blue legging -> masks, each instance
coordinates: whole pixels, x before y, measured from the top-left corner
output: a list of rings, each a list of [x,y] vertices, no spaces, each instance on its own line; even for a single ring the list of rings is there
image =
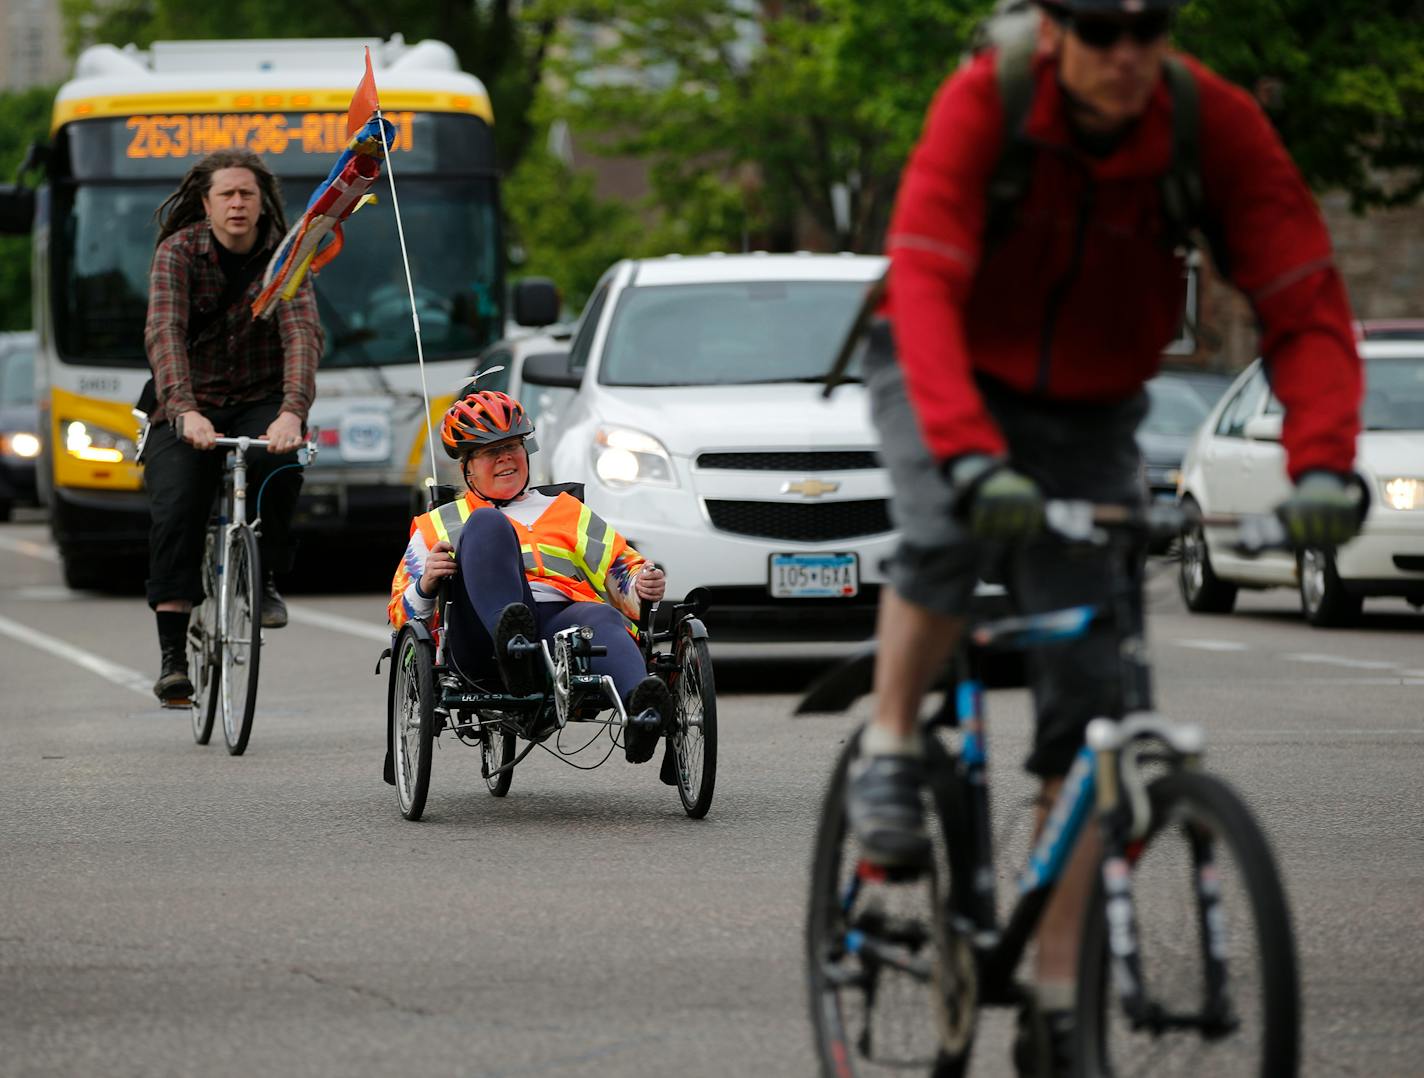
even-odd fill
[[[447,616],[449,623],[447,642],[452,660],[463,675],[473,678],[499,678],[493,656],[493,634],[501,611],[510,603],[523,602],[534,612],[540,636],[548,641],[559,630],[578,624],[594,628],[593,644],[607,647],[607,654],[591,660],[594,673],[610,675],[625,702],[630,691],[648,674],[644,659],[620,612],[603,602],[549,601],[535,603],[524,569],[519,542],[511,522],[496,508],[475,509],[459,532],[456,554],[459,572],[452,588]]]

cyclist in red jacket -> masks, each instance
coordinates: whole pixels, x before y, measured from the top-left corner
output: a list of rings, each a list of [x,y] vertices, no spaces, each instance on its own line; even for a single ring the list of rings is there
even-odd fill
[[[904,174],[887,242],[891,263],[885,307],[893,336],[874,334],[865,365],[903,541],[880,604],[875,713],[852,776],[848,818],[869,861],[913,865],[928,853],[919,797],[922,774],[916,722],[924,692],[955,646],[987,543],[1012,542],[1005,578],[1021,609],[1039,611],[1098,600],[1107,592],[1102,558],[1041,538],[1045,497],[1134,504],[1142,497],[1134,430],[1146,409],[1143,388],[1183,318],[1183,233],[1165,181],[1185,171],[1216,260],[1255,307],[1273,391],[1286,407],[1283,440],[1295,493],[1281,509],[1292,531],[1326,544],[1343,542],[1357,530],[1357,510],[1346,481],[1353,462],[1362,379],[1346,298],[1318,206],[1252,97],[1167,46],[1174,0],[1039,0],[1042,16],[1018,95],[1003,75],[1007,49],[987,49],[960,68],[940,88]],[[1026,767],[1042,780],[1041,804],[1050,804],[1093,716],[1121,714],[1113,641],[1092,631],[1083,640],[1035,655],[1036,736]],[[1081,849],[1041,922],[1036,977],[1060,1057],[1069,1031],[1079,924],[1093,863]],[[1183,140],[1179,124],[1184,107],[1198,110],[1194,138]],[[1182,169],[1183,145],[1196,157],[1194,169]]]

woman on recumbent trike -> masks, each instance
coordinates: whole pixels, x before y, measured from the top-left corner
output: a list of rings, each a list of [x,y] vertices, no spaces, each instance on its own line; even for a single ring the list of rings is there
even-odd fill
[[[467,391],[456,400],[442,419],[440,438],[446,453],[459,461],[467,489],[463,496],[415,519],[404,556],[394,576],[388,614],[394,630],[415,617],[430,624],[440,583],[449,583],[444,646],[446,664],[468,681],[500,679],[509,695],[524,696],[544,691],[547,681],[543,655],[535,649],[512,655],[508,644],[521,636],[530,643],[552,639],[558,631],[577,625],[593,630],[591,673],[610,676],[631,720],[623,735],[626,760],[642,764],[654,755],[661,728],[673,721],[674,702],[665,681],[651,674],[632,630],[641,601],[661,601],[665,588],[664,574],[630,547],[626,540],[569,492],[555,488],[530,488],[527,439],[535,430],[521,403],[498,391]]]

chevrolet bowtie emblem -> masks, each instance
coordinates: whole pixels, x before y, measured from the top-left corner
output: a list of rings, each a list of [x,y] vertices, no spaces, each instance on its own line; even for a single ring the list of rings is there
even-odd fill
[[[832,493],[838,490],[840,486],[840,482],[824,482],[815,478],[810,478],[797,482],[788,482],[782,485],[781,493],[795,493],[807,498],[817,498],[824,494]]]

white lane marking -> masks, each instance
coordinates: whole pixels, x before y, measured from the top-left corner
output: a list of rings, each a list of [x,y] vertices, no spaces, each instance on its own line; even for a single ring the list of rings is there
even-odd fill
[[[391,636],[389,628],[363,621],[288,603],[289,620],[296,622],[379,642],[389,644]]]
[[[57,564],[60,560],[58,553],[52,546],[37,542],[0,535],[0,547],[20,554]]]
[[[1398,664],[1386,661],[1354,659],[1330,654],[1308,653],[1287,653],[1278,656],[1287,661],[1328,665],[1357,669],[1394,670],[1398,668]]]
[[[64,641],[40,632],[33,628],[0,616],[0,633],[19,641],[41,649],[86,669],[116,684],[152,699],[152,689],[148,678],[136,671],[79,648]]]
[[[62,585],[38,585],[15,589],[11,594],[18,599],[34,601],[65,602],[89,598]]]
[[[1168,641],[1179,646],[1202,650],[1220,652],[1243,652],[1249,650],[1249,645],[1233,641],[1206,639],[1181,638]]]

